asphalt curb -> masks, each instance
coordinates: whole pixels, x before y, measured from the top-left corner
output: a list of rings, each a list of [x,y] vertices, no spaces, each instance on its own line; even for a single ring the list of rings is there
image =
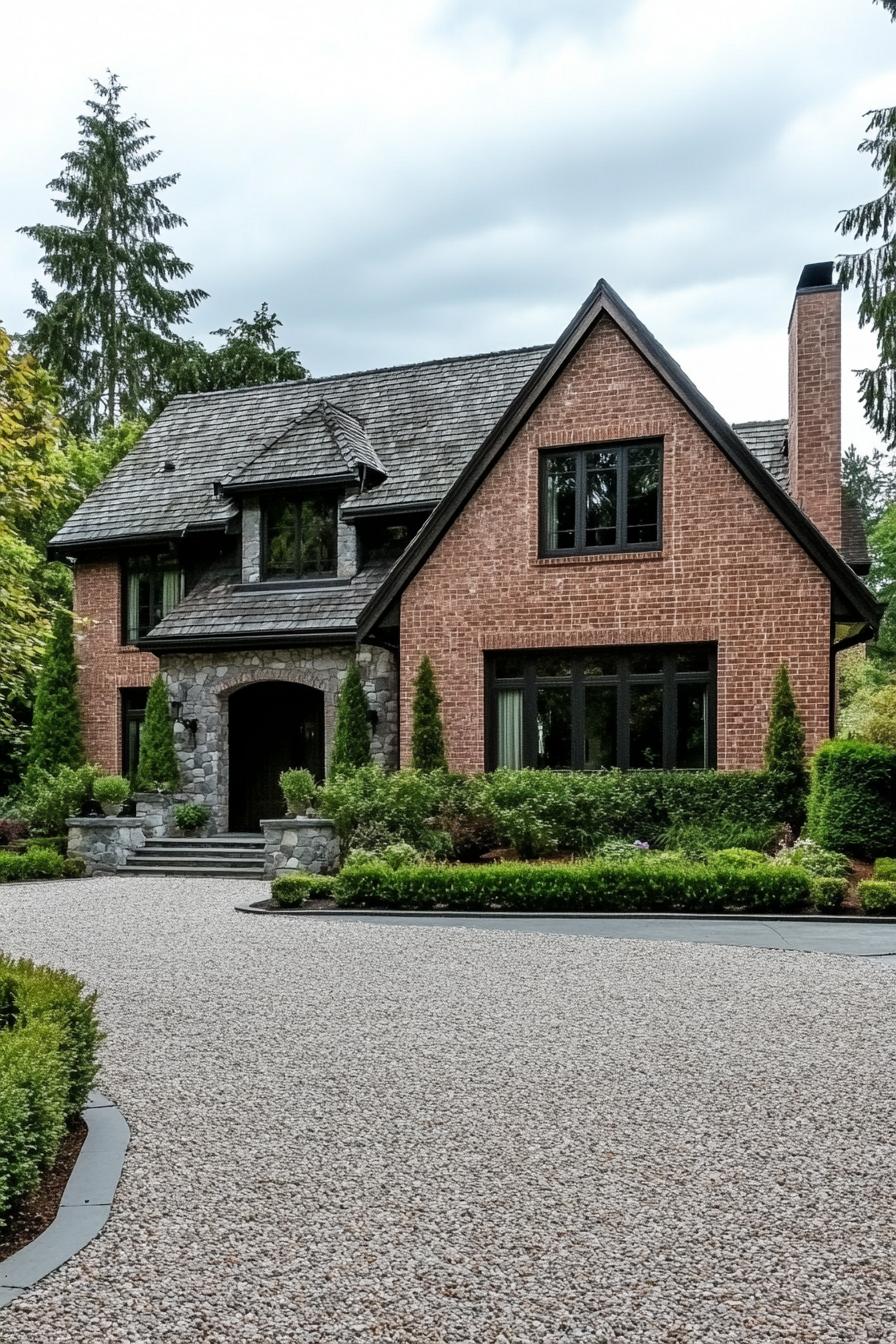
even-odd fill
[[[91,1091],[82,1113],[88,1131],[68,1181],[55,1219],[38,1237],[0,1263],[0,1307],[6,1306],[24,1292],[70,1259],[99,1234],[108,1219],[130,1138],[130,1131],[124,1116],[112,1101],[99,1092]]]
[[[541,911],[426,909],[417,910],[361,907],[325,909],[270,909],[264,901],[236,904],[233,909],[239,913],[280,917],[325,918],[342,917],[400,918],[527,919],[589,919],[593,920],[640,919],[727,921],[766,923],[771,920],[782,922],[841,925],[896,925],[896,916],[793,914],[776,913],[754,914],[687,912],[604,911],[598,912],[545,910]]]

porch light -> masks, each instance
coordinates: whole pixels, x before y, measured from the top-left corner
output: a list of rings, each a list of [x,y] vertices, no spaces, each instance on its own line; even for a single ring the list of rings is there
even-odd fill
[[[178,700],[172,700],[170,703],[170,716],[172,722],[180,722],[183,705],[182,701]]]

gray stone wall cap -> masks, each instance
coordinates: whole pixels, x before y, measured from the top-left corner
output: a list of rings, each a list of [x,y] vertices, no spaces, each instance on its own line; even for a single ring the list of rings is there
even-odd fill
[[[173,793],[169,792],[148,791],[134,792],[132,796],[136,802],[168,803],[173,802],[184,802],[190,800],[190,795],[180,792]]]
[[[139,818],[126,816],[96,816],[94,817],[71,817],[66,819],[66,827],[131,829],[136,828],[143,829]]]
[[[293,829],[301,827],[335,828],[335,822],[325,818],[313,818],[302,816],[304,817],[289,817],[261,820],[260,824],[263,828],[268,827],[277,827],[283,829]]]

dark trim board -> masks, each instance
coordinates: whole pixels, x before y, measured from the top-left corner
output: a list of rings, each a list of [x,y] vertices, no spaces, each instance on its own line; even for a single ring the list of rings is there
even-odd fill
[[[844,609],[877,628],[883,607],[834,547],[748,449],[745,444],[608,283],[602,278],[560,337],[469,462],[359,617],[359,633],[363,636],[378,623],[414,577],[488,473],[604,315],[616,325],[760,497],[827,578]]]
[[[237,650],[256,648],[280,648],[330,644],[361,643],[357,636],[356,628],[352,626],[276,633],[264,632],[217,636],[189,635],[154,639],[150,636],[138,641],[136,647],[143,650],[160,654],[171,651],[189,652]]]

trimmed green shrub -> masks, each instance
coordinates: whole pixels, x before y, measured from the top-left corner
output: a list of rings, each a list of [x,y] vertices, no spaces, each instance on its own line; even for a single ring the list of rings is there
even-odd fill
[[[441,697],[438,692],[433,666],[428,656],[424,656],[415,679],[412,712],[411,755],[413,768],[423,771],[443,770],[447,769],[444,744],[444,733],[441,715]]]
[[[279,875],[272,883],[271,893],[274,903],[284,908],[295,908],[306,904],[309,899],[323,899],[335,895],[336,880],[333,876],[302,873]]]
[[[28,770],[35,768],[53,773],[63,766],[76,768],[84,763],[80,712],[77,694],[77,668],[74,651],[73,618],[71,611],[60,609],[55,616],[38,681],[27,758]]]
[[[53,773],[34,767],[27,771],[17,803],[18,810],[33,832],[55,836],[65,830],[66,821],[69,816],[78,815],[91,796],[98,771],[95,766],[85,765],[74,769],[65,765]]]
[[[768,734],[765,745],[765,766],[776,800],[779,818],[798,832],[805,822],[808,779],[805,750],[805,732],[794,698],[786,665],[782,663],[778,669],[774,682]]]
[[[97,1070],[97,1050],[101,1037],[96,1017],[95,995],[85,993],[83,984],[68,973],[0,956],[0,1226],[7,1220],[11,1207],[32,1190],[54,1159],[68,1122],[81,1110]]]
[[[741,847],[729,847],[716,852],[713,858],[720,863],[729,863],[737,865],[745,865],[750,867],[761,866],[769,862],[768,856],[753,849]]]
[[[84,876],[86,872],[86,864],[83,858],[76,856],[71,856],[63,859],[63,872],[62,874],[64,878],[75,878]]]
[[[179,786],[180,772],[177,760],[167,691],[160,673],[152,682],[148,693],[144,721],[140,741],[139,758],[136,777],[136,788],[141,791],[173,791]]]
[[[290,769],[282,772],[279,777],[279,785],[287,807],[295,815],[301,815],[314,800],[317,793],[317,785],[311,773],[306,769]]]
[[[119,807],[127,801],[131,794],[131,786],[130,781],[119,775],[97,775],[93,785],[93,797],[102,806]]]
[[[848,883],[845,878],[832,876],[821,876],[812,878],[812,901],[815,909],[820,912],[826,912],[839,909],[848,892]]]
[[[434,819],[456,790],[465,789],[467,781],[440,771],[402,770],[387,774],[379,765],[371,765],[329,779],[319,793],[320,814],[334,821],[345,854],[350,848],[380,849],[401,840],[426,853],[446,855],[450,852],[450,840],[438,828]]]
[[[63,876],[65,859],[57,850],[34,848],[18,852],[0,851],[0,883],[22,881],[32,879],[53,879]]]
[[[791,847],[783,850],[775,856],[775,862],[781,864],[794,864],[801,867],[807,872],[816,877],[843,878],[850,872],[851,863],[848,857],[844,854],[824,849],[813,841],[800,839]]]
[[[343,868],[362,866],[372,862],[380,862],[393,869],[417,865],[426,861],[424,855],[406,842],[400,841],[388,845],[379,850],[355,849],[351,850],[344,860]]]
[[[65,857],[67,850],[68,838],[67,834],[58,836],[48,835],[40,835],[30,836],[22,842],[13,847],[15,851],[20,852],[32,848],[51,849],[55,850]]]
[[[775,869],[773,865],[739,866],[730,863],[702,864],[675,859],[659,863],[646,858],[633,861],[590,861],[571,864],[502,863],[488,866],[451,866],[425,865],[395,869],[380,861],[344,869],[337,880],[336,901],[344,907],[376,906],[400,909],[429,909],[437,906],[453,909],[604,911],[717,911],[721,910],[780,911],[797,909],[809,903],[812,889],[807,875],[795,869]]]
[[[858,893],[862,909],[866,914],[875,915],[891,915],[896,914],[896,881],[865,880],[858,884]]]
[[[838,739],[824,744],[817,752],[812,763],[811,786],[808,810],[808,835],[818,844],[827,849],[871,857],[896,851],[896,749],[850,740]]]
[[[173,814],[176,826],[182,831],[188,833],[197,831],[207,823],[211,815],[210,809],[202,804],[190,803],[184,803],[175,807]]]
[[[875,860],[873,872],[875,879],[886,881],[896,881],[896,858],[886,857],[880,857]]]
[[[369,707],[357,664],[353,659],[349,666],[339,694],[331,760],[331,772],[335,774],[345,770],[361,767],[370,763],[370,746],[371,732],[369,720]]]

